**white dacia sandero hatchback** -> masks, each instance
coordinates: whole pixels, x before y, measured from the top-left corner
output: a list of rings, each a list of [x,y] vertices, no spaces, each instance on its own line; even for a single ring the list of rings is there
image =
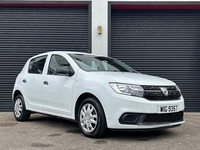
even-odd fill
[[[134,70],[127,65],[116,59],[92,54],[74,52],[54,51],[40,54],[29,59],[26,63],[21,72],[17,76],[14,87],[12,97],[14,104],[14,115],[17,121],[23,121],[28,120],[32,112],[36,112],[69,119],[78,122],[80,129],[85,136],[95,138],[104,136],[108,129],[117,130],[149,130],[162,129],[179,126],[184,122],[183,114],[184,108],[184,99],[177,85],[173,82],[163,78],[142,74]]]

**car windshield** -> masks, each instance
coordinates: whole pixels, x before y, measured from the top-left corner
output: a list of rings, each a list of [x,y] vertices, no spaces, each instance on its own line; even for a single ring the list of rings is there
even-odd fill
[[[69,54],[69,56],[71,56],[80,68],[86,71],[104,71],[121,72],[132,72],[136,73],[136,71],[127,65],[120,61],[116,59],[108,57],[99,56],[83,54]]]

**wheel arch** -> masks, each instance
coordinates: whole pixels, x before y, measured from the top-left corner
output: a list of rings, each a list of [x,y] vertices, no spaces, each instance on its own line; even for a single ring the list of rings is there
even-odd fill
[[[105,117],[106,117],[105,111],[103,106],[98,97],[91,93],[87,92],[88,93],[84,93],[79,96],[76,102],[75,109],[75,113],[74,111],[75,115],[75,120],[78,121],[78,111],[79,107],[84,100],[89,97],[93,97],[96,98],[96,99],[100,105],[100,106],[102,109],[104,113]]]
[[[14,101],[16,96],[18,95],[22,95],[21,91],[17,90],[16,90],[13,95],[13,99],[12,97],[13,103]]]

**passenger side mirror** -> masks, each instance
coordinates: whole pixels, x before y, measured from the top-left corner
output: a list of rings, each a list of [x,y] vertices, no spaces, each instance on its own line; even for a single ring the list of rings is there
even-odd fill
[[[74,74],[74,73],[73,69],[69,66],[61,66],[57,68],[56,73],[56,74],[60,75],[73,76]]]

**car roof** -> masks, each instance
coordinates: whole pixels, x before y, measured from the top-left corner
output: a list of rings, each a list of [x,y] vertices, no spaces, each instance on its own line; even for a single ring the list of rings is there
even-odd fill
[[[61,53],[72,54],[82,54],[87,55],[100,56],[104,56],[102,55],[95,54],[89,53],[80,52],[70,51],[48,51],[50,52],[41,53],[37,55],[35,55],[32,57],[31,58],[39,57],[39,56],[51,54]]]

